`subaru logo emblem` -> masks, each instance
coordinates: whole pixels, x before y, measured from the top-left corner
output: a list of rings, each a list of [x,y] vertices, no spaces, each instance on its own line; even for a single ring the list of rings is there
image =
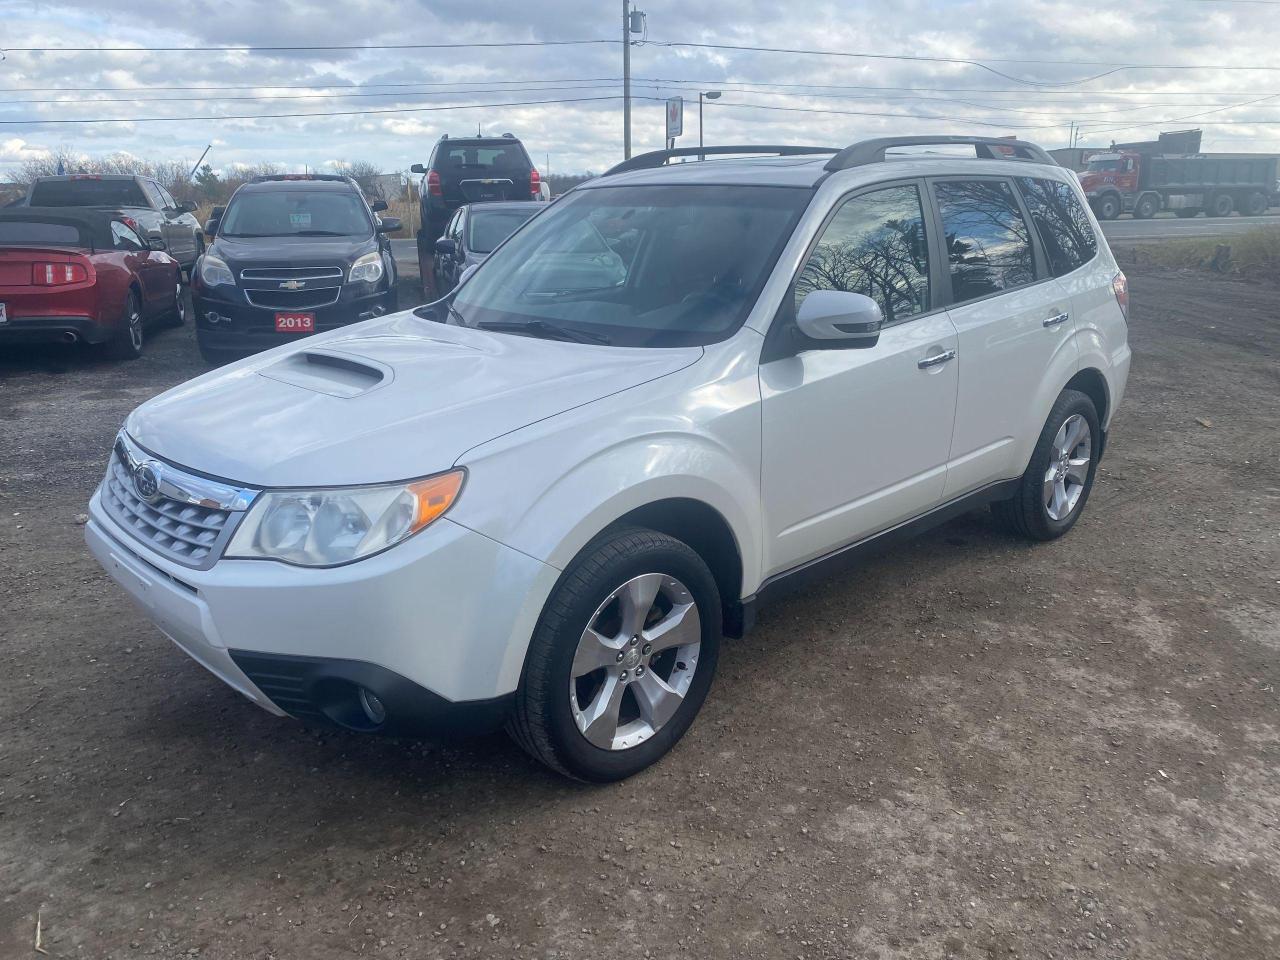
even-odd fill
[[[305,282],[300,280],[289,280],[280,283],[278,288],[288,290],[298,290],[305,287]]]
[[[158,465],[149,462],[139,465],[133,472],[132,479],[134,490],[141,499],[148,503],[154,503],[159,497],[159,489],[160,481]]]

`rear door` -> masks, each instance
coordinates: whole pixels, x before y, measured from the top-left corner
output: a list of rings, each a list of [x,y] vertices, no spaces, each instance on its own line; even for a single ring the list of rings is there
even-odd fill
[[[166,222],[169,239],[166,241],[171,255],[182,263],[188,263],[194,260],[196,252],[195,231],[184,219],[184,213],[178,209],[177,203],[169,192],[157,182],[156,187],[164,205],[163,213]]]
[[[945,498],[951,499],[996,481],[1017,477],[1025,469],[1029,431],[1032,443],[1040,427],[1033,425],[1043,415],[1036,406],[1052,369],[1067,364],[1073,373],[1079,354],[1072,335],[1070,296],[1051,273],[1040,248],[1033,240],[1030,219],[1009,177],[962,177],[931,180],[931,188],[946,249],[951,303],[947,311],[959,335],[959,390]]]

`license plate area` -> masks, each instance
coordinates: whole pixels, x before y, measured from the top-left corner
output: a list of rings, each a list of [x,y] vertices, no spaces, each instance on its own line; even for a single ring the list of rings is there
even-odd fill
[[[296,334],[311,333],[315,332],[315,314],[311,312],[292,311],[294,312],[276,312],[275,317],[275,329],[277,333]]]

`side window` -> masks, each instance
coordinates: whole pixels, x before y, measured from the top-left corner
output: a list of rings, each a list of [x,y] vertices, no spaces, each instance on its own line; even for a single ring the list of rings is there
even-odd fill
[[[111,221],[111,230],[115,249],[134,250],[143,250],[148,248],[138,235],[125,223],[118,221]]]
[[[451,238],[456,238],[458,234],[458,230],[462,216],[462,211],[458,210],[453,216],[445,230],[445,236]]]
[[[141,184],[149,202],[157,209],[163,209],[165,205],[157,184],[149,180],[142,180]]]
[[[874,191],[846,201],[825,228],[795,283],[795,306],[797,310],[807,295],[817,289],[862,293],[878,302],[886,323],[923,313],[931,308],[928,253],[921,200],[917,186],[908,184]]]
[[[1093,259],[1097,251],[1097,241],[1085,209],[1070,185],[1059,181],[1026,177],[1018,179],[1018,184],[1045,249],[1052,274],[1056,277],[1067,274]]]
[[[166,209],[174,209],[177,205],[172,196],[165,188],[157,183],[156,188],[162,200],[163,204]]]
[[[1034,258],[1028,229],[1009,184],[1003,180],[941,181],[934,186],[940,209],[945,241],[949,259],[953,298],[958,303],[975,299],[1030,283],[1035,280]]]

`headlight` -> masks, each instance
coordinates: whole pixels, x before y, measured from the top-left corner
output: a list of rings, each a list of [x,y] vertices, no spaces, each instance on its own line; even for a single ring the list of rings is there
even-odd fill
[[[457,498],[464,480],[464,471],[458,470],[405,484],[307,490],[267,491],[260,495],[235,533],[225,556],[232,558],[269,558],[304,566],[330,566],[351,562],[380,552],[408,538],[443,515]]]
[[[225,261],[214,255],[206,253],[201,259],[199,272],[202,283],[206,286],[227,285],[235,285],[234,276]]]
[[[362,281],[375,282],[381,279],[384,272],[380,252],[376,251],[360,257],[352,266],[349,275],[349,282],[357,282]]]

